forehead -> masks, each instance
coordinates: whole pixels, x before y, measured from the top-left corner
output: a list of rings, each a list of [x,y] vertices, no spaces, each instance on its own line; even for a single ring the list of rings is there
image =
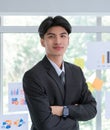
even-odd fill
[[[50,28],[49,28],[46,33],[47,34],[51,33],[56,34],[62,34],[63,33],[68,34],[68,33],[65,28],[64,28],[60,26],[54,26]]]

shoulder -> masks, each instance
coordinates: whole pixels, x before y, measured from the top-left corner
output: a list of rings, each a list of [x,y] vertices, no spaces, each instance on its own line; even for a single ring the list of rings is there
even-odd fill
[[[24,75],[25,77],[28,76],[32,78],[37,77],[42,77],[45,73],[46,72],[51,68],[51,64],[50,63],[46,57],[43,58],[43,59],[33,66],[33,67],[26,71]]]
[[[78,66],[74,64],[68,62],[64,62],[66,68],[69,68],[75,70],[81,71],[81,68]]]
[[[26,71],[24,75],[31,75],[31,76],[40,72],[42,69],[43,68],[41,62],[39,62],[31,68]]]
[[[68,62],[64,62],[65,66],[65,70],[74,75],[79,76],[77,77],[81,76],[82,77],[83,76],[84,78],[84,74],[81,68],[78,66],[74,64]]]
[[[65,70],[68,74],[69,72],[69,76],[70,74],[73,78],[74,76],[74,79],[79,79],[77,80],[85,81],[85,77],[83,71],[80,67],[76,65],[71,63],[65,62]]]

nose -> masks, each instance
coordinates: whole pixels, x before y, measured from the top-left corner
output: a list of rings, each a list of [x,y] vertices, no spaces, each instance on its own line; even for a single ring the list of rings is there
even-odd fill
[[[56,36],[55,39],[55,43],[57,44],[61,44],[61,38],[58,36]]]

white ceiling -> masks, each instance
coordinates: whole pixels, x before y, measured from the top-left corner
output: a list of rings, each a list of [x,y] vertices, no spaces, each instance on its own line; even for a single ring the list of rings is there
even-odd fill
[[[29,14],[49,14],[47,13],[56,14],[54,15],[59,14],[101,14],[101,15],[105,14],[109,14],[110,12],[110,0],[0,0],[0,14]]]

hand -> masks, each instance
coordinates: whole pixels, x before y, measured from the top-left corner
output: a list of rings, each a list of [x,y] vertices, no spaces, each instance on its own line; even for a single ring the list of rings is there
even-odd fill
[[[50,106],[52,110],[52,113],[53,115],[62,116],[63,108],[63,106]]]

